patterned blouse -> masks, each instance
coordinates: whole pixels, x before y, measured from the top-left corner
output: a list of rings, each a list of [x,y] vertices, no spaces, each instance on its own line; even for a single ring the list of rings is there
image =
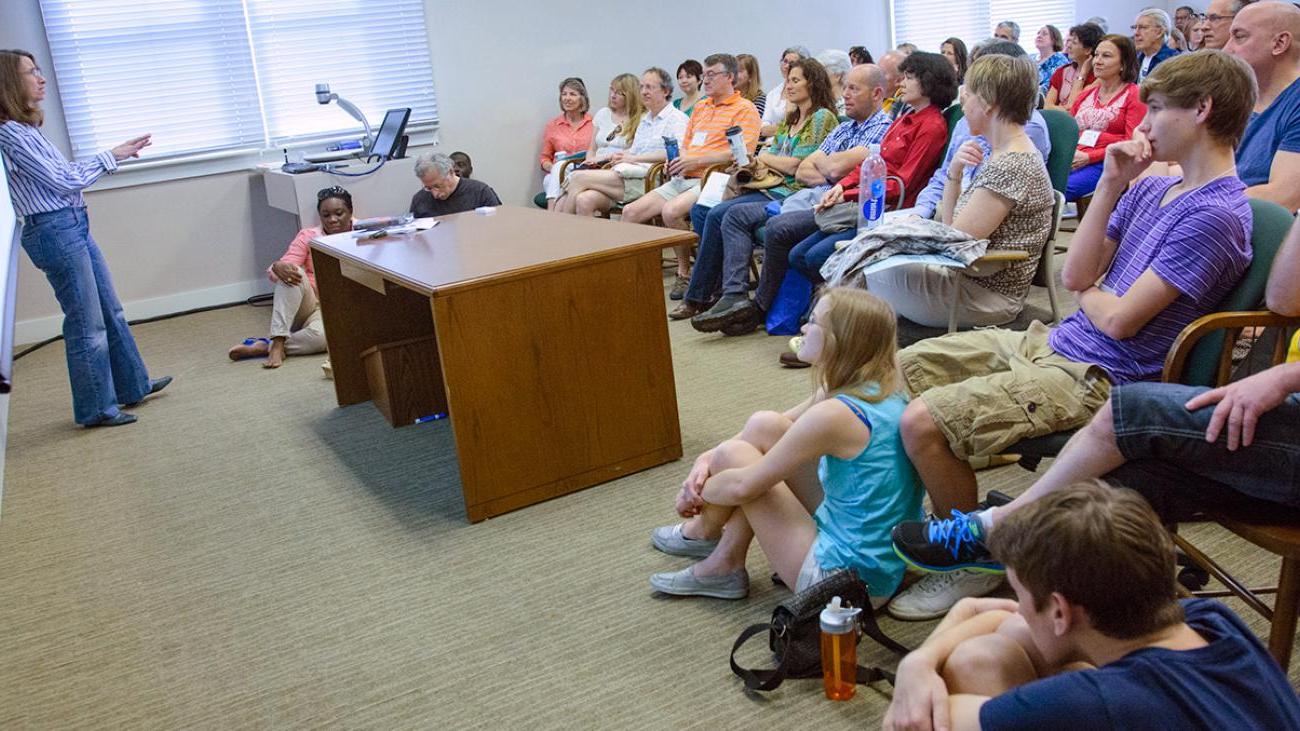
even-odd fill
[[[775,156],[805,158],[820,147],[825,138],[839,125],[838,117],[830,110],[822,108],[816,110],[806,124],[795,134],[791,135],[788,119],[783,119],[777,128],[767,152]],[[777,197],[785,197],[805,186],[792,175],[786,175],[784,184],[767,191]]]
[[[1041,155],[1034,152],[1009,152],[994,156],[980,167],[972,183],[960,196],[955,207],[954,217],[961,212],[976,189],[984,188],[1014,203],[1006,217],[990,235],[988,251],[1007,250],[1027,251],[1030,259],[1014,263],[991,276],[973,279],[980,285],[1014,300],[1023,301],[1036,271],[1043,247],[1050,232],[1054,198],[1053,189]]]
[[[1063,52],[1057,52],[1052,54],[1042,61],[1038,62],[1039,84],[1040,93],[1046,95],[1052,77],[1056,70],[1071,63],[1070,58]]]

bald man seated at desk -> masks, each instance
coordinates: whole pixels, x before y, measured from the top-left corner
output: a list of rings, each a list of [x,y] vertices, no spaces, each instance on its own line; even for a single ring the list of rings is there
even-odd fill
[[[442,153],[427,152],[420,155],[414,167],[415,174],[421,181],[424,187],[412,197],[410,212],[418,218],[439,216],[468,211],[484,206],[499,206],[501,202],[494,190],[484,182],[458,176],[452,158]]]

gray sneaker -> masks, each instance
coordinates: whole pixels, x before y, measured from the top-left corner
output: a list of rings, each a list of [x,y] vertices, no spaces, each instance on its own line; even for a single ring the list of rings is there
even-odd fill
[[[746,569],[742,568],[724,575],[703,577],[695,575],[691,566],[679,571],[657,573],[650,576],[650,583],[653,589],[663,593],[680,596],[704,596],[723,599],[740,599],[747,596],[749,581]]]
[[[694,539],[687,538],[682,534],[683,523],[658,527],[652,531],[652,543],[655,548],[663,552],[671,555],[700,558],[708,557],[718,544],[718,540]]]

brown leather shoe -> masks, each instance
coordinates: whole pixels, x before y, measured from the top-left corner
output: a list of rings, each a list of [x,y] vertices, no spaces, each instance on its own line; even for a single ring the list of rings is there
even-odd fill
[[[806,368],[811,367],[811,363],[805,362],[799,359],[796,353],[788,351],[780,353],[779,362],[783,367],[792,368]]]
[[[672,320],[681,320],[691,318],[708,308],[704,306],[684,299],[677,307],[668,313],[668,317]]]

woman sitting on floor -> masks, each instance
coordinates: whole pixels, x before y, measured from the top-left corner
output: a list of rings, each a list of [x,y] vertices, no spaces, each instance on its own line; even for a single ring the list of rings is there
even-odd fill
[[[265,368],[279,368],[286,355],[307,355],[326,351],[326,340],[310,252],[310,242],[313,238],[350,231],[353,225],[353,203],[351,195],[343,188],[335,186],[319,191],[317,207],[321,226],[301,230],[289,245],[285,254],[268,268],[268,276],[274,284],[270,338],[250,338],[230,349],[229,357],[234,360],[266,356]]]
[[[824,293],[805,327],[800,357],[815,364],[813,396],[783,414],[769,411],[754,413],[739,434],[698,456],[677,497],[676,510],[687,522],[654,529],[651,543],[665,553],[704,559],[679,571],[653,574],[650,585],[663,593],[737,599],[746,596],[749,582],[744,563],[750,542],[756,536],[771,565],[787,585],[799,592],[838,567],[854,569],[867,584],[874,603],[882,604],[895,592],[903,576],[903,565],[892,549],[889,532],[896,517],[921,513],[921,486],[901,443],[898,424],[907,400],[897,371],[895,315],[884,301],[862,290],[831,288]]]

